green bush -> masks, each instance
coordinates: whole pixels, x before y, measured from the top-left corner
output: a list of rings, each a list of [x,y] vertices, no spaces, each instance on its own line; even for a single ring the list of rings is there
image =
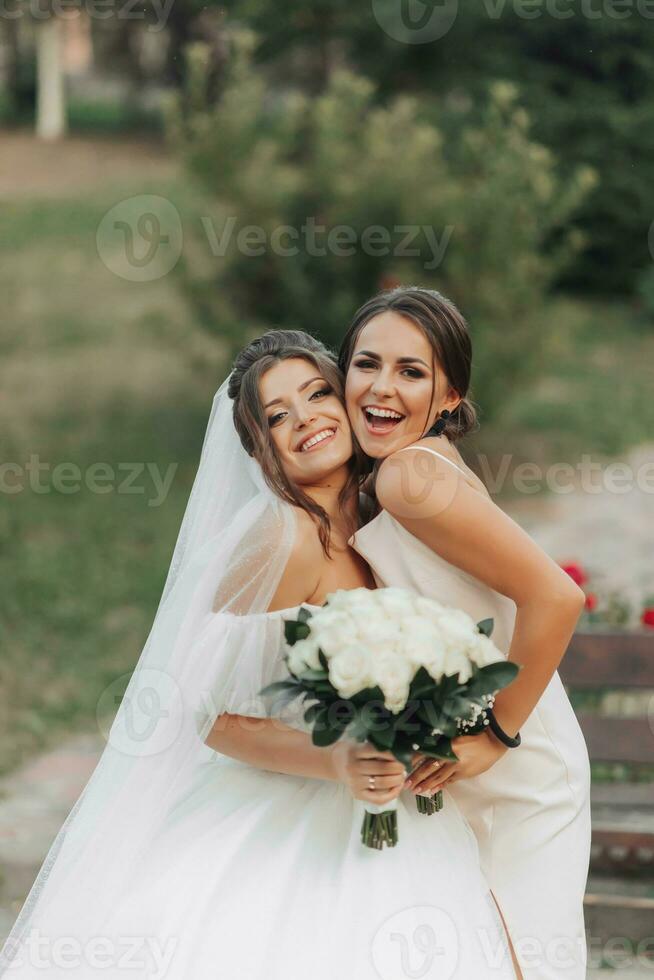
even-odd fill
[[[295,90],[271,90],[265,74],[252,65],[253,34],[242,32],[234,36],[231,61],[217,102],[205,98],[208,51],[198,44],[189,50],[187,87],[168,106],[168,131],[190,170],[210,193],[212,203],[203,223],[204,234],[188,245],[182,270],[183,282],[205,325],[241,344],[245,336],[276,326],[305,328],[336,346],[358,304],[392,281],[436,287],[457,301],[471,321],[476,347],[475,396],[490,416],[507,384],[515,387],[531,378],[548,339],[542,301],[576,243],[562,231],[569,215],[595,183],[593,174],[587,167],[561,182],[551,153],[530,138],[528,116],[518,105],[518,90],[504,82],[491,85],[484,113],[474,112],[447,141],[431,117],[433,107],[428,99],[401,95],[380,105],[372,82],[343,69],[334,72],[323,94],[309,100]],[[272,245],[283,227],[293,229],[281,242],[291,255]],[[259,229],[239,244],[238,235],[247,225]],[[544,251],[543,243],[557,236],[557,248]],[[325,229],[310,242],[310,224]],[[231,228],[229,244],[220,248],[221,235]]]

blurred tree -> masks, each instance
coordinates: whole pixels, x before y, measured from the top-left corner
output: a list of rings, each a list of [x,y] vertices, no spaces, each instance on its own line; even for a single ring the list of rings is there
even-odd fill
[[[419,97],[401,95],[380,105],[373,82],[344,69],[333,70],[324,92],[312,100],[292,90],[272,91],[265,73],[253,66],[254,36],[243,31],[234,37],[234,53],[218,102],[207,101],[205,83],[208,55],[203,45],[191,48],[187,90],[173,102],[169,115],[170,130],[191,171],[197,174],[216,202],[203,221],[205,240],[189,244],[184,274],[186,286],[208,328],[231,336],[235,344],[272,326],[301,327],[336,345],[358,304],[393,280],[436,287],[451,295],[471,318],[476,340],[476,395],[489,415],[509,383],[514,389],[532,376],[548,338],[542,317],[545,292],[569,255],[570,242],[563,230],[570,214],[594,182],[588,168],[561,182],[552,153],[529,138],[529,117],[518,105],[517,89],[504,83],[492,87],[482,114],[461,107],[456,139],[447,140],[429,117],[429,104]],[[543,241],[557,231],[558,247],[543,255]]]
[[[315,91],[323,90],[333,69],[347,64],[373,80],[380,100],[407,91],[431,96],[435,117],[446,110],[449,99],[468,98],[483,113],[489,84],[496,79],[516,82],[532,120],[534,137],[555,152],[565,178],[579,165],[590,165],[600,177],[596,190],[570,219],[586,238],[570,269],[562,270],[563,285],[599,292],[632,292],[639,277],[651,267],[647,230],[654,216],[654,37],[654,22],[640,14],[639,4],[618,12],[597,3],[589,16],[579,4],[532,5],[524,16],[523,7],[498,0],[459,5],[455,22],[445,36],[429,44],[399,43],[382,30],[372,13],[340,0],[288,0],[283,19],[272,0],[226,0],[224,5],[232,20],[252,26],[262,37],[255,58],[269,67],[277,79]]]
[[[66,122],[65,86],[62,43],[62,21],[52,12],[49,16],[36,23],[37,83],[36,132],[40,138],[47,140],[60,139],[66,132]]]

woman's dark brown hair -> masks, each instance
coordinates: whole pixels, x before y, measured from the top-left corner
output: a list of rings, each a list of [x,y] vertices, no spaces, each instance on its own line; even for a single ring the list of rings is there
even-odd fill
[[[328,558],[331,529],[329,518],[324,509],[288,479],[284,471],[276,448],[270,436],[268,420],[260,398],[259,383],[264,374],[278,362],[292,358],[301,358],[313,364],[340,400],[344,403],[344,383],[335,356],[325,345],[305,332],[293,330],[271,330],[251,343],[239,353],[234,362],[228,385],[228,394],[233,400],[233,414],[234,424],[242,444],[248,454],[256,459],[261,467],[266,482],[275,493],[290,504],[301,508],[317,519],[319,536],[324,551]],[[356,451],[351,461],[349,478],[339,495],[339,502],[346,513],[346,504],[358,490],[359,474],[359,455]]]
[[[451,387],[455,389],[461,398],[460,403],[447,420],[442,433],[453,442],[478,427],[476,408],[468,397],[472,362],[472,344],[467,324],[463,316],[454,304],[435,290],[418,287],[406,287],[400,286],[380,293],[370,299],[357,310],[341,345],[339,363],[343,376],[347,374],[359,335],[364,326],[374,317],[386,311],[392,311],[406,317],[421,329],[433,348],[437,363],[444,372]]]

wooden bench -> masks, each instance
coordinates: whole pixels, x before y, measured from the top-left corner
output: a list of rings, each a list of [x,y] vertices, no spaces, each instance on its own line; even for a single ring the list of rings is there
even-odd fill
[[[573,637],[559,671],[568,692],[653,691],[645,709],[638,717],[606,717],[587,708],[577,712],[593,763],[626,764],[634,775],[646,775],[645,781],[593,782],[591,793],[593,827],[589,892],[586,899],[586,913],[590,931],[596,934],[608,933],[616,928],[616,916],[631,924],[629,934],[633,939],[654,932],[654,900],[650,897],[654,882],[654,776],[646,776],[649,769],[654,774],[654,631],[622,632],[577,632]]]

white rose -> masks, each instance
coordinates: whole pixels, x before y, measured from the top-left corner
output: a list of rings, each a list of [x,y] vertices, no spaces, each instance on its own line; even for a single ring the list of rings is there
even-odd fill
[[[328,609],[315,614],[310,620],[309,624],[312,636],[328,658],[335,655],[345,646],[354,640],[356,627],[353,618],[344,611]]]
[[[374,595],[375,590],[359,587],[359,588],[348,590],[340,590],[327,594],[326,599],[328,604],[327,609],[338,611],[350,611],[359,604],[364,602]]]
[[[350,698],[358,692],[374,685],[372,670],[372,657],[366,648],[356,644],[350,644],[329,660],[329,679],[342,698]]]
[[[311,635],[304,639],[297,641],[294,645],[289,647],[288,654],[288,664],[289,668],[295,675],[299,675],[307,669],[321,669],[322,666],[319,659],[319,645],[314,636]]]
[[[414,615],[416,611],[415,600],[415,596],[407,590],[396,588],[386,588],[377,590],[376,599],[380,609],[385,615],[395,621],[401,621],[405,618]]]
[[[374,679],[384,693],[384,703],[388,710],[394,713],[401,711],[406,705],[409,693],[409,689],[413,674],[411,665],[406,658],[390,653],[386,653],[374,658]]]
[[[503,661],[505,658],[495,645],[491,639],[483,633],[479,633],[470,651],[471,660],[480,668],[486,666]]]
[[[448,648],[446,652],[444,660],[444,672],[446,676],[453,676],[458,674],[458,681],[462,684],[467,682],[472,675],[472,665],[468,656],[463,651],[452,648]]]
[[[402,623],[402,654],[416,667],[423,666],[427,668],[431,667],[438,673],[440,662],[442,674],[442,662],[445,650],[439,629],[425,617],[413,615],[404,619]]]
[[[383,646],[396,641],[400,634],[400,625],[377,615],[363,616],[357,620],[356,633],[358,641],[367,646],[374,652]]]
[[[460,609],[447,609],[439,618],[439,625],[442,631],[444,646],[454,651],[467,652],[474,644],[479,633],[476,624],[473,619]]]

